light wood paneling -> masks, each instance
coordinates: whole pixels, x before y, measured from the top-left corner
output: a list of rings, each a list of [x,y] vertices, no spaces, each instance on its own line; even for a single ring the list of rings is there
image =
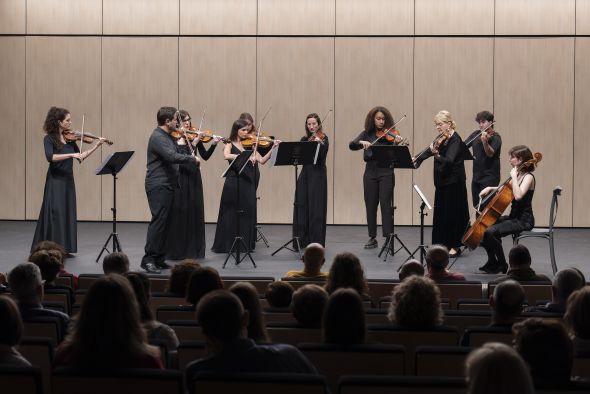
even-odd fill
[[[575,30],[575,0],[562,0],[558,1],[550,0],[495,0],[496,7],[495,20],[496,25],[495,32],[498,35],[553,35],[574,34]]]
[[[353,0],[338,0],[336,3],[336,34],[341,35],[410,35],[414,34],[414,0],[399,0],[395,1],[385,0],[367,0],[363,1]]]
[[[103,24],[104,34],[125,35],[175,35],[179,34],[179,0],[149,0],[145,1],[127,0],[103,0]]]
[[[413,40],[408,38],[337,38],[335,55],[336,61],[336,120],[337,136],[333,149],[335,155],[334,172],[335,195],[334,200],[335,223],[366,224],[366,217],[363,192],[363,175],[365,166],[362,151],[350,151],[348,145],[364,128],[365,117],[371,108],[378,105],[387,107],[397,121],[405,113],[408,117],[397,128],[400,133],[409,138],[412,144],[412,132],[414,127],[412,93]],[[398,208],[396,211],[395,224],[411,224],[412,216],[412,170],[396,170],[395,204]]]
[[[189,111],[193,120],[193,126],[198,127],[204,108],[207,108],[203,128],[213,130],[216,134],[229,137],[231,126],[243,111],[255,115],[256,91],[256,38],[180,38],[180,108]],[[204,186],[205,218],[209,223],[217,221],[221,193],[224,181],[221,175],[227,166],[227,162],[223,158],[223,144],[220,143],[213,155],[208,161],[202,161],[201,170]]]
[[[335,0],[300,0],[296,1],[288,0],[258,0],[258,34],[263,35],[333,35],[335,32]]]
[[[0,64],[0,85],[2,89],[0,95],[0,117],[3,121],[0,127],[0,139],[5,142],[0,145],[0,183],[2,187],[2,197],[0,204],[0,219],[16,219],[21,220],[25,218],[25,169],[26,163],[25,140],[25,88],[25,39],[21,37],[0,37],[0,56],[3,60]]]
[[[190,0],[180,0],[180,35],[255,35],[257,27],[257,0],[202,0],[198,1]]]
[[[576,0],[576,35],[586,35],[590,34],[590,0]]]
[[[588,208],[588,200],[586,199],[590,192],[590,177],[588,177],[587,169],[590,168],[590,155],[587,154],[590,150],[590,138],[588,138],[588,126],[590,123],[590,92],[585,87],[590,86],[590,39],[578,37],[576,40],[575,55],[575,117],[573,141],[573,151],[574,155],[573,170],[573,189],[563,191],[563,195],[571,195],[573,198],[573,226],[590,227],[590,211]],[[566,139],[560,137],[559,141],[563,141],[564,145],[570,142]],[[560,205],[559,216],[561,216],[563,211]],[[568,172],[564,170],[564,175],[567,176]]]
[[[27,34],[102,34],[102,0],[27,0]]]
[[[573,150],[574,70],[574,38],[554,38],[552,39],[496,39],[494,87],[496,117],[500,124],[506,125],[506,129],[498,127],[499,131],[506,130],[502,135],[504,148],[502,158],[504,163],[502,175],[504,179],[508,176],[507,153],[510,147],[521,144],[529,146],[533,152],[542,152],[543,159],[535,173],[537,183],[533,205],[537,225],[547,225],[551,194],[554,185],[560,185],[565,189],[561,198],[557,225],[569,227],[572,223],[572,196],[574,192],[572,188]]]
[[[494,0],[449,0],[445,1],[435,0],[415,0],[416,26],[415,33],[419,35],[492,35],[494,32]]]
[[[44,133],[42,128],[48,109],[52,106],[64,107],[71,111],[73,127],[79,131],[82,125],[82,114],[86,113],[85,130],[100,135],[101,129],[101,112],[100,89],[101,76],[100,63],[100,39],[92,37],[28,37],[26,45],[26,138],[27,144],[26,215],[27,219],[37,219],[43,196],[46,172],[48,167],[43,148]],[[78,220],[100,220],[101,189],[100,180],[93,174],[100,161],[101,155],[100,149],[81,164],[74,162],[74,172],[76,187]]]
[[[147,156],[147,144],[153,129],[157,126],[156,115],[161,106],[177,106],[178,98],[178,38],[104,38],[102,60],[103,74],[102,95],[104,135],[114,141],[113,150],[119,151],[134,150],[135,154],[131,161],[120,175],[117,188],[118,220],[147,220],[151,218],[144,187]],[[112,193],[112,177],[103,177],[103,204],[102,219],[107,220],[111,219]]]
[[[334,38],[260,38],[258,42],[257,83],[257,113],[260,118],[271,105],[272,109],[264,123],[263,130],[283,141],[298,141],[304,134],[305,116],[315,111],[322,117],[334,104]],[[258,210],[258,220],[262,223],[292,223],[294,188],[294,170],[290,167],[273,167],[267,165],[261,167],[261,179],[259,187],[260,205],[265,207]],[[334,117],[329,117],[323,125],[331,143],[327,158],[328,176],[328,223],[333,223],[332,208],[333,192],[332,188],[333,162],[334,148]]]
[[[415,92],[415,141],[413,154],[417,154],[428,145],[437,135],[433,123],[433,116],[441,110],[449,110],[457,124],[457,131],[463,139],[478,127],[474,122],[475,113],[484,110],[493,110],[493,38],[421,38],[416,40],[414,80]],[[432,202],[434,201],[433,168],[432,159],[427,159],[415,173],[414,180]],[[472,164],[466,162],[468,197],[471,184]],[[414,214],[414,224],[419,224],[419,215],[416,210]],[[414,194],[415,207],[419,205],[419,198]],[[498,130],[504,139],[503,129],[499,124]],[[429,224],[432,220],[432,214],[425,218]]]
[[[2,0],[0,3],[0,34],[25,34],[26,18],[26,0]]]

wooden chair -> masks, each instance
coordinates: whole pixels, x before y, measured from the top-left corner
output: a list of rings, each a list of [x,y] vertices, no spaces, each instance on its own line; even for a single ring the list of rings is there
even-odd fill
[[[47,287],[44,291],[43,301],[44,301],[62,304],[65,311],[65,313],[69,315],[71,312],[71,307],[72,303],[71,294],[69,290],[65,289],[47,289]]]
[[[326,279],[311,279],[311,280],[307,278],[281,278],[281,281],[285,281],[291,284],[294,289],[296,290],[301,287],[308,284],[314,284],[319,286],[322,287],[326,284]]]
[[[63,333],[61,331],[59,319],[54,317],[38,317],[34,318],[29,318],[23,321],[23,332],[24,336],[46,338],[50,340],[54,346],[60,343],[63,337]]]
[[[297,323],[268,323],[266,326],[267,333],[274,343],[282,343],[294,345],[294,346],[300,343],[322,343],[322,330],[314,328],[300,328]]]
[[[190,305],[172,306],[174,305],[165,305],[157,308],[156,313],[156,320],[161,322],[166,323],[171,320],[196,320],[196,312],[194,307]]]
[[[445,310],[443,317],[443,324],[446,326],[456,327],[459,335],[462,335],[467,327],[476,326],[488,326],[491,322],[491,310],[483,311]]]
[[[101,277],[104,275],[102,274],[80,274],[78,277],[78,289],[81,290],[88,290],[91,285]]]
[[[54,347],[52,341],[47,338],[27,337],[23,337],[17,347],[17,349],[22,355],[26,359],[31,363],[33,367],[39,368],[40,369],[43,388],[45,393],[51,393],[51,369],[54,353]]]
[[[590,357],[575,357],[573,362],[572,373],[572,377],[580,377],[586,379],[590,379]]]
[[[298,374],[275,373],[219,374],[200,373],[193,379],[187,379],[188,383],[188,390],[190,394],[201,393],[229,394],[244,393],[269,394],[299,394],[303,393],[308,394],[327,394],[327,390],[326,381],[324,377],[316,375]]]
[[[62,273],[60,272],[56,278],[55,280],[55,284],[61,286],[65,286],[74,289],[74,277],[72,274],[66,273]]]
[[[232,285],[238,282],[248,282],[252,284],[256,289],[259,295],[264,295],[267,289],[267,285],[275,281],[274,277],[258,277],[238,276],[235,277],[221,277],[223,285],[225,289],[229,289]]]
[[[205,341],[205,338],[202,332],[200,325],[194,320],[172,320],[168,321],[168,325],[174,330],[180,342],[193,341]]]
[[[167,275],[147,274],[150,284],[150,293],[161,293],[166,292],[169,276]]]
[[[441,297],[449,299],[450,309],[455,309],[457,300],[463,298],[482,299],[482,283],[478,281],[448,281],[446,282],[437,282],[436,284],[439,288],[441,293]]]
[[[552,298],[551,283],[539,282],[519,282],[522,286],[525,293],[525,298],[529,305],[536,305],[538,301],[550,299]],[[498,283],[488,283],[488,294],[492,295],[494,290]]]
[[[149,300],[149,306],[155,316],[157,313],[157,309],[162,306],[168,305],[169,306],[184,306],[191,305],[185,299],[169,293],[152,293],[152,294]]]
[[[420,376],[370,377],[372,376],[348,376],[341,379],[338,391],[339,394],[441,394],[465,394],[465,378],[426,377]]]
[[[461,346],[479,347],[488,342],[497,342],[504,343],[510,346],[512,345],[513,336],[511,328],[505,327],[468,327],[465,332],[461,341]]]
[[[206,357],[206,346],[204,341],[185,341],[180,343],[177,353],[178,367],[179,371],[183,371],[190,362]]]
[[[454,346],[450,347],[440,346],[435,347],[425,346],[417,346],[415,354],[416,376],[438,376],[462,378],[464,374],[465,359],[472,349],[469,347]]]
[[[3,393],[34,394],[43,394],[43,388],[40,368],[34,367],[24,367],[6,366],[0,365],[0,387]]]

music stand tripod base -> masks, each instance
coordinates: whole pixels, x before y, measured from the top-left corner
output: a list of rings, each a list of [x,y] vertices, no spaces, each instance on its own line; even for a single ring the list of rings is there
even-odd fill
[[[389,255],[393,256],[403,249],[409,254],[411,254],[409,250],[397,235],[398,234],[390,234],[386,239],[386,240],[378,255],[380,258],[385,251],[385,255],[382,261],[386,261]],[[394,240],[398,240],[397,241],[401,246],[396,250],[394,250]]]

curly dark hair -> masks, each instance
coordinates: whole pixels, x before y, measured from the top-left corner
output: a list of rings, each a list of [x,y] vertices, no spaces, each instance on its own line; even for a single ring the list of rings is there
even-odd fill
[[[368,287],[363,268],[358,257],[352,253],[348,252],[344,252],[336,255],[332,263],[325,288],[328,293],[331,294],[339,288],[350,287],[354,289],[361,295],[365,295],[368,291]]]
[[[61,141],[60,137],[61,133],[59,125],[59,122],[64,121],[64,120],[70,112],[68,109],[52,106],[47,113],[45,121],[43,126],[43,130],[52,138],[53,142],[55,148],[59,149],[64,145]]]
[[[442,323],[442,309],[440,303],[440,292],[438,288],[431,279],[414,275],[407,278],[394,288],[388,315],[389,320],[395,324],[404,327],[415,329],[430,329]]]
[[[195,270],[202,266],[196,260],[190,259],[186,259],[172,267],[170,275],[167,283],[166,290],[167,292],[176,294],[182,297],[186,296],[187,287],[190,277]]]
[[[380,112],[384,114],[385,120],[384,127],[385,129],[389,128],[395,124],[394,120],[389,110],[382,106],[377,106],[370,110],[366,117],[365,122],[365,131],[371,134],[375,133],[376,131],[375,123],[374,119],[377,113]]]

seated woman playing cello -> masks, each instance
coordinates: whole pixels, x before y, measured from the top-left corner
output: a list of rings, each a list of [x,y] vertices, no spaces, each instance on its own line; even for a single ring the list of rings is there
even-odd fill
[[[509,154],[512,168],[510,172],[512,191],[514,198],[511,204],[511,211],[509,216],[502,216],[498,218],[497,222],[485,230],[481,244],[487,252],[488,259],[484,266],[478,268],[482,271],[493,274],[506,272],[508,268],[501,242],[501,238],[507,235],[515,234],[532,229],[534,225],[534,219],[532,207],[532,201],[536,182],[533,173],[536,163],[528,164],[527,162],[534,162],[533,155],[530,149],[522,144],[510,149]],[[479,195],[480,199],[491,192],[495,192],[500,187],[485,187]]]

